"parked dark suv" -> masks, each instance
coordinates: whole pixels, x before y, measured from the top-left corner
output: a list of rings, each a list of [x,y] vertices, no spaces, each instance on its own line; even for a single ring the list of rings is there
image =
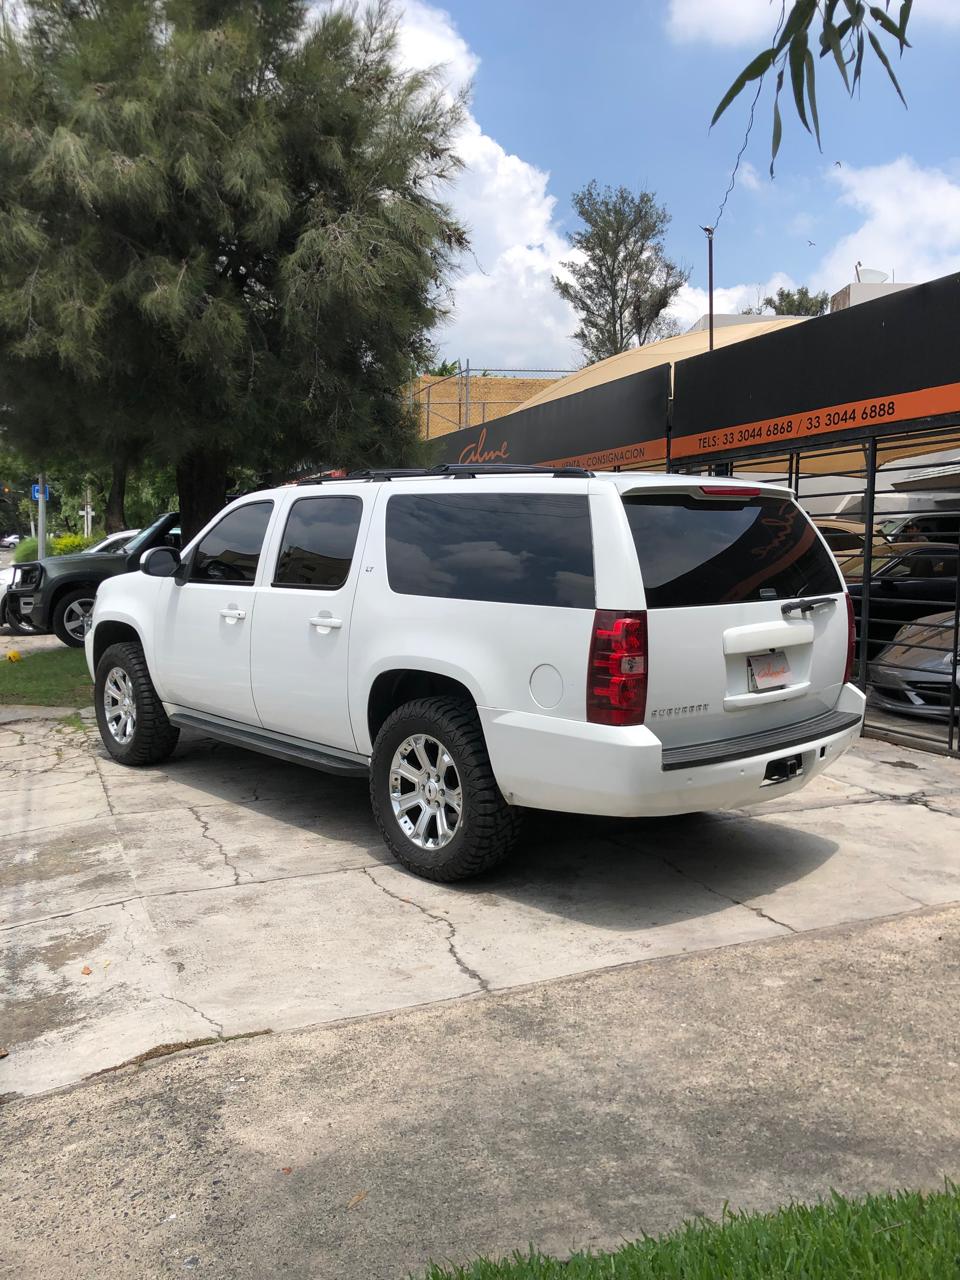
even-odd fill
[[[132,539],[121,552],[91,556],[84,553],[47,558],[18,565],[15,578],[7,593],[7,611],[40,633],[53,632],[65,645],[82,648],[88,618],[92,611],[98,585],[107,578],[136,570],[143,552],[154,547],[168,546],[180,549],[179,513],[166,513]]]

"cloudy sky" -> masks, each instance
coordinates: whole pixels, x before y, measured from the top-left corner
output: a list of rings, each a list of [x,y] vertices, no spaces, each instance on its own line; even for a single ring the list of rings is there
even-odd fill
[[[579,0],[448,0],[442,7],[422,0],[397,0],[402,11],[402,54],[410,65],[443,64],[451,88],[473,83],[472,105],[459,146],[468,168],[448,197],[472,231],[473,250],[455,284],[455,314],[440,336],[444,355],[480,366],[568,368],[578,363],[571,312],[551,289],[550,276],[567,252],[571,192],[590,180],[653,189],[673,215],[667,250],[693,271],[674,311],[684,326],[705,312],[705,251],[700,224],[714,222],[746,124],[747,103],[735,105],[712,132],[707,128],[716,103],[747,60],[768,40],[781,9],[767,0],[604,0],[587,7]],[[874,58],[867,57],[861,101],[849,102],[830,67],[821,62],[818,93],[823,134],[823,154],[788,112],[775,181],[768,177],[771,102],[764,96],[737,185],[718,228],[717,243],[717,310],[739,310],[782,283],[835,290],[851,280],[856,260],[915,283],[960,268],[960,92],[956,70],[960,46],[960,0],[917,0],[912,21],[913,45],[898,68],[910,110],[904,110]]]

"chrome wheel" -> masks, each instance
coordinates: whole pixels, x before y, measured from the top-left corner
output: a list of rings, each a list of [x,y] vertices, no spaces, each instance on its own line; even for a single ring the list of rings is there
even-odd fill
[[[413,734],[404,740],[394,755],[390,768],[389,791],[393,813],[401,829],[411,842],[421,849],[440,849],[450,843],[459,828],[462,814],[462,795],[460,778],[452,757],[440,741],[426,734]]]
[[[118,744],[125,745],[131,741],[136,731],[136,701],[133,683],[125,670],[119,667],[114,667],[109,672],[105,682],[103,696],[103,705],[106,724],[111,735]]]
[[[93,597],[79,599],[70,603],[64,611],[63,620],[64,630],[74,639],[81,643],[85,638],[89,619],[92,613],[95,601]]]

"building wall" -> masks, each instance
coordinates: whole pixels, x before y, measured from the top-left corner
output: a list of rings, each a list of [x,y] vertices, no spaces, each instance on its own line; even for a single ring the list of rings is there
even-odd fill
[[[472,371],[468,378],[465,374],[442,378],[425,375],[418,378],[409,389],[411,400],[419,414],[422,435],[426,438],[434,438],[468,426],[479,426],[511,412],[531,397],[555,383],[562,375],[531,377],[489,375],[485,377]]]

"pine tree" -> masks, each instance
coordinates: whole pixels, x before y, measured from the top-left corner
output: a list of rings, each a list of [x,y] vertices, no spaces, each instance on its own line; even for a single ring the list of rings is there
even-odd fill
[[[309,20],[307,6],[296,0],[28,0],[26,26],[0,34],[0,382],[7,438],[25,451],[44,447],[114,461],[119,473],[145,456],[175,466],[185,535],[190,535],[222,505],[232,471],[250,465],[268,477],[299,461],[348,465],[404,460],[416,446],[416,427],[399,389],[430,356],[429,332],[443,310],[445,275],[466,238],[437,193],[460,166],[452,142],[461,111],[426,74],[401,71],[395,57],[395,21],[386,2],[361,15],[337,7]]]
[[[654,194],[644,190],[635,195],[625,187],[600,189],[594,180],[571,197],[573,206],[584,226],[569,237],[579,256],[563,263],[573,282],[553,277],[554,288],[578,312],[580,324],[573,336],[581,344],[587,362],[598,361],[660,336],[664,312],[690,274],[669,260],[664,252],[664,237],[670,218],[665,206],[658,205]]]

